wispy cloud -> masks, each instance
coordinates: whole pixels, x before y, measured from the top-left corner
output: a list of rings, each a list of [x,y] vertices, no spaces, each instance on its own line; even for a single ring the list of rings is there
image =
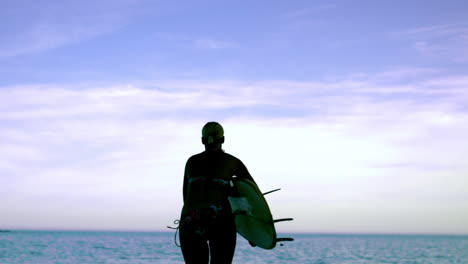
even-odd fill
[[[390,35],[396,37],[406,39],[412,42],[412,47],[422,55],[427,56],[435,56],[440,57],[457,62],[468,62],[468,23],[456,23],[454,24],[445,24],[423,27],[409,29],[391,33]]]
[[[118,26],[109,24],[108,25],[84,24],[78,23],[60,24],[36,24],[25,32],[22,32],[6,43],[0,44],[1,46],[0,57],[8,57],[45,51],[73,43],[87,40],[99,35],[108,33],[118,28]]]
[[[2,98],[11,98],[2,102],[0,118],[4,120],[19,120],[39,118],[77,117],[91,115],[138,115],[157,112],[177,114],[192,111],[199,112],[216,110],[257,109],[276,107],[285,110],[297,110],[307,116],[324,116],[342,113],[352,114],[356,106],[363,104],[376,107],[387,104],[406,104],[414,110],[419,109],[423,110],[430,105],[432,110],[445,110],[445,106],[461,107],[467,95],[467,76],[433,77],[440,75],[438,70],[419,68],[403,68],[397,70],[373,74],[358,74],[326,81],[255,81],[251,82],[231,81],[211,81],[171,80],[121,85],[112,85],[97,87],[86,85],[63,86],[59,85],[36,85],[3,87],[0,91]],[[265,112],[260,111],[258,115]]]
[[[188,35],[176,34],[171,34],[159,32],[153,35],[158,39],[170,42],[182,47],[195,48],[205,50],[220,50],[232,48],[236,48],[240,46],[240,44],[236,42],[223,40],[211,37],[196,37]]]
[[[236,47],[239,45],[237,43],[225,41],[218,40],[211,38],[200,38],[195,40],[195,46],[202,49],[217,50]]]
[[[94,5],[92,9],[86,8],[86,5],[71,5],[53,4],[44,2],[36,6],[37,10],[34,14],[21,14],[22,8],[11,8],[10,13],[19,13],[15,15],[25,18],[21,21],[7,20],[2,22],[10,25],[15,30],[4,30],[0,43],[0,57],[9,57],[46,51],[74,43],[85,41],[104,34],[109,34],[126,25],[137,11],[133,7],[144,1],[118,1],[110,3],[104,1]],[[121,10],[117,12],[119,6],[126,9],[123,13]]]
[[[291,11],[283,14],[282,17],[286,19],[296,19],[313,16],[314,15],[325,10],[329,10],[332,9],[337,8],[337,4],[321,4],[323,5],[318,5],[311,7],[304,8]]]
[[[388,72],[380,75],[385,76],[385,83],[371,79],[345,79],[326,82],[303,82],[281,81],[256,82],[216,81],[159,81],[150,85],[157,88],[146,88],[149,84],[100,87],[65,87],[54,85],[14,87],[2,87],[0,93],[2,100],[0,115],[2,142],[4,151],[18,154],[11,157],[20,160],[27,157],[40,159],[57,144],[80,142],[99,153],[100,146],[143,144],[142,148],[147,146],[151,136],[163,134],[160,125],[170,126],[166,118],[186,122],[192,118],[196,122],[207,119],[227,119],[246,118],[260,120],[299,120],[311,125],[336,127],[364,127],[398,142],[422,142],[441,130],[450,134],[464,130],[466,113],[465,103],[468,99],[468,78],[463,76],[419,80],[409,84],[389,83],[389,79],[396,75]],[[107,160],[125,160],[125,153],[116,148],[114,153],[100,157]],[[271,113],[281,113],[277,118]],[[425,128],[432,132],[422,132]],[[13,142],[23,142],[17,146]]]
[[[466,136],[468,132],[468,111],[466,107],[468,80],[467,76],[435,77],[431,69],[415,69],[405,68],[378,74],[359,74],[327,81],[306,82],[292,81],[189,81],[171,80],[119,85],[43,85],[0,87],[0,167],[2,186],[9,186],[0,192],[1,199],[11,201],[0,208],[12,217],[30,211],[46,200],[55,209],[73,205],[76,214],[87,215],[90,209],[97,211],[112,211],[129,200],[138,205],[134,213],[144,218],[141,228],[163,227],[178,213],[181,201],[180,193],[181,175],[185,159],[192,154],[200,151],[200,127],[205,121],[218,120],[225,124],[228,152],[241,156],[264,190],[282,186],[299,195],[301,200],[325,199],[330,207],[346,201],[379,200],[382,207],[390,198],[393,205],[406,202],[402,197],[412,197],[416,207],[428,204],[427,195],[414,196],[415,189],[422,180],[421,175],[431,174],[430,181],[440,182],[445,190],[434,194],[431,199],[453,199],[444,194],[466,192],[466,187],[461,187],[459,177],[468,171]],[[313,196],[296,185],[310,184],[312,176],[314,183],[326,187],[315,190]],[[158,214],[148,214],[160,200],[172,201],[169,206],[158,208]],[[277,213],[287,214],[291,209],[279,205]],[[402,73],[413,80],[405,84],[400,83]],[[298,197],[292,195],[284,201],[285,205]],[[251,145],[262,152],[262,159],[258,159],[259,151],[252,151]],[[65,197],[59,202],[52,202],[55,196]],[[349,186],[359,186],[359,191],[349,190]],[[312,216],[300,215],[306,222]],[[124,219],[115,226],[126,226]],[[112,213],[104,219],[116,218]],[[70,225],[77,224],[70,216]]]
[[[450,24],[444,24],[436,25],[421,27],[413,28],[391,33],[392,35],[401,36],[423,36],[427,37],[438,38],[443,37],[449,35],[456,35],[457,33],[464,32],[468,24],[466,23],[454,23]]]
[[[325,25],[327,21],[322,14],[326,13],[338,7],[334,4],[325,4],[321,5],[316,5],[288,11],[280,15],[280,19],[282,20],[282,24],[279,28],[288,32],[302,32],[305,30],[310,30],[310,28],[320,28]]]
[[[156,39],[161,40],[165,42],[169,42],[173,45],[191,49],[195,48],[201,50],[222,50],[236,48],[240,47],[240,43],[233,41],[229,41],[221,39],[214,37],[210,37],[194,36],[190,34],[175,34],[162,32],[158,32],[153,34]]]

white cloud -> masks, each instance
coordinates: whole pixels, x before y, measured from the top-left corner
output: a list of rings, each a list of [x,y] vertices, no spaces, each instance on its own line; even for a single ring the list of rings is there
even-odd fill
[[[321,230],[347,231],[365,229],[365,221],[350,211],[354,208],[367,216],[391,211],[394,218],[401,215],[403,224],[390,226],[396,231],[415,226],[406,215],[419,214],[418,208],[427,207],[428,216],[436,216],[439,211],[430,209],[429,203],[455,204],[448,217],[467,219],[466,210],[468,186],[463,176],[468,172],[466,136],[468,132],[468,112],[463,108],[467,99],[467,76],[433,77],[431,71],[405,69],[406,75],[419,78],[402,86],[398,74],[389,72],[374,76],[362,74],[357,77],[318,82],[276,81],[251,82],[229,81],[159,81],[152,83],[98,86],[86,85],[44,85],[5,87],[0,88],[0,169],[3,184],[8,187],[0,192],[3,202],[0,209],[8,214],[12,222],[44,203],[50,203],[50,214],[58,214],[60,208],[74,207],[74,214],[88,219],[90,212],[102,212],[102,219],[113,219],[115,226],[134,226],[133,220],[118,208],[132,207],[132,214],[142,216],[140,229],[161,229],[178,216],[181,203],[180,193],[184,163],[189,156],[202,150],[200,142],[200,128],[205,121],[216,120],[222,121],[226,131],[226,150],[243,160],[263,190],[283,187],[284,191],[269,197],[275,217],[296,217],[297,225],[303,230],[308,230],[307,222],[317,219]],[[324,221],[333,212],[330,208],[340,210],[340,219],[349,218],[357,220],[350,226],[339,221]],[[438,223],[428,224],[424,230],[448,231]],[[304,214],[314,204],[319,215]],[[459,224],[459,231],[468,230],[467,225]],[[70,226],[77,226],[70,215]],[[376,225],[371,230],[384,228]]]

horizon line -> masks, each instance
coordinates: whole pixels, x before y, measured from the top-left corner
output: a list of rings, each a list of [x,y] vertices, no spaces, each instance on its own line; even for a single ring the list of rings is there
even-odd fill
[[[301,235],[334,236],[332,235],[341,236],[350,236],[354,235],[371,236],[468,236],[468,233],[445,233],[415,232],[325,232],[303,231],[281,231],[276,234],[290,234]],[[121,229],[80,229],[76,228],[64,229],[41,229],[21,228],[17,228],[9,229],[1,228],[0,233],[21,232],[97,232],[95,233],[102,232],[129,233],[172,233],[176,231],[164,230],[143,230]]]

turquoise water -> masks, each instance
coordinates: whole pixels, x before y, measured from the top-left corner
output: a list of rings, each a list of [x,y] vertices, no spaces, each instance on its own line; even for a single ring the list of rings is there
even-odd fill
[[[468,264],[468,236],[396,235],[336,235],[286,234],[282,236],[292,236],[297,240],[293,242],[283,242],[284,246],[278,246],[272,250],[265,250],[251,247],[239,236],[238,243],[233,263],[312,263],[316,264],[363,263],[375,264],[380,263],[430,264],[459,263]],[[174,245],[173,233],[113,232],[94,232],[23,231],[0,233],[0,264],[27,263],[35,264],[90,263],[110,263],[114,264],[127,263],[137,264],[156,263],[184,263],[180,249]]]

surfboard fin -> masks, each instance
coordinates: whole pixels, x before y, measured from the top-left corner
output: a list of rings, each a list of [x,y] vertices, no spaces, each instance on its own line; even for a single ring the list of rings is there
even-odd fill
[[[277,238],[276,240],[277,242],[288,241],[294,241],[294,238]]]
[[[282,189],[279,188],[277,189],[276,189],[263,193],[263,195],[265,195],[278,191]]]
[[[284,218],[280,219],[277,219],[273,220],[274,223],[286,221],[291,221],[294,219],[292,218]]]

